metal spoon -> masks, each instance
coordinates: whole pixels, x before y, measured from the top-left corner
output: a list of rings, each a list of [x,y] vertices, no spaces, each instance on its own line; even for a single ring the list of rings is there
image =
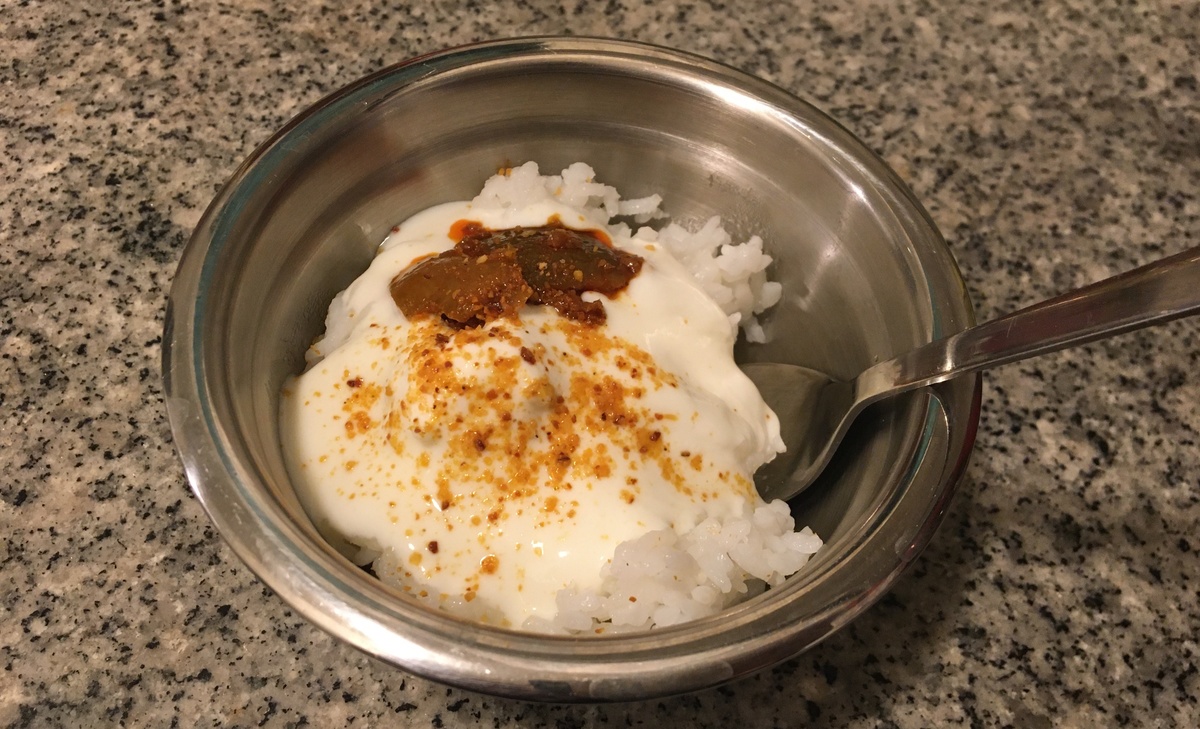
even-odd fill
[[[839,381],[812,369],[783,363],[754,363],[741,366],[779,417],[786,451],[755,474],[756,485],[765,499],[790,499],[808,487],[824,469],[854,419],[864,408],[878,400],[965,374],[1071,347],[1200,312],[1200,246],[1031,306],[920,347],[867,368],[851,381]]]

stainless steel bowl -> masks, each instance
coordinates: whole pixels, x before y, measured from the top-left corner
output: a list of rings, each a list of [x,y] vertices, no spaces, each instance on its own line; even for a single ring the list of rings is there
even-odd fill
[[[314,105],[263,145],[239,168],[208,209],[187,247],[171,292],[163,349],[169,416],[189,481],[224,538],[257,575],[307,619],[362,651],[417,674],[483,692],[534,700],[575,701],[643,699],[721,684],[794,656],[843,626],[879,598],[927,543],[965,466],[978,418],[979,380],[968,377],[943,387],[942,406],[923,393],[869,411],[822,482],[791,504],[799,522],[811,524],[827,543],[821,554],[784,585],[714,618],[638,635],[578,639],[539,636],[471,624],[421,607],[357,569],[322,539],[298,503],[282,462],[276,416],[283,378],[302,369],[304,349],[321,330],[328,301],[365,268],[391,225],[432,204],[471,197],[496,168],[532,159],[551,171],[582,159],[629,197],[661,191],[667,211],[685,223],[719,213],[736,232],[763,234],[786,294],[765,323],[772,342],[738,351],[744,359],[793,361],[847,377],[880,358],[965,327],[973,319],[962,281],[941,236],[910,192],[874,154],[824,114],[776,87],[714,62],[674,51],[612,40],[537,38],[479,44],[417,58],[358,81]]]

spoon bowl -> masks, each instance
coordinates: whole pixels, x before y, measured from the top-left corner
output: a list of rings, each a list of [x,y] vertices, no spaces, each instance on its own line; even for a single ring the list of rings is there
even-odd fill
[[[1083,344],[1200,312],[1200,246],[1031,306],[914,349],[870,367],[851,380],[843,381],[806,367],[779,363],[751,363],[742,367],[779,418],[786,452],[756,472],[756,486],[764,498],[790,500],[809,486],[822,472],[853,422],[863,409],[881,399],[945,381],[957,376]]]

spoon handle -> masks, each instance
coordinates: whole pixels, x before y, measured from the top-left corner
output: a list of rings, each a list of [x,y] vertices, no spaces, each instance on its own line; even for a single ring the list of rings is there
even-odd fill
[[[1084,287],[965,330],[869,368],[856,381],[859,398],[866,404],[887,395],[941,382],[963,374],[1064,349],[1200,312],[1200,246]]]

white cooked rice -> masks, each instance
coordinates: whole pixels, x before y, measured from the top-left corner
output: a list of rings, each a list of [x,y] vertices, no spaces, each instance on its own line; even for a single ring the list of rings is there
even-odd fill
[[[683,535],[670,530],[653,531],[617,546],[611,562],[602,570],[602,584],[598,590],[563,589],[556,597],[558,612],[554,619],[530,618],[522,629],[550,633],[616,633],[677,624],[713,614],[779,583],[802,567],[823,543],[807,526],[798,532],[786,503],[778,501],[748,505],[740,516],[723,519],[711,516]],[[780,300],[781,285],[767,280],[766,270],[771,262],[758,235],[736,244],[715,216],[694,231],[669,221],[659,230],[641,226],[632,236],[663,246],[682,263],[752,343],[766,340],[756,316]],[[489,179],[473,203],[480,206],[522,207],[553,198],[583,212],[591,219],[607,222],[614,232],[630,234],[630,227],[618,218],[628,218],[638,224],[665,218],[659,195],[623,201],[615,188],[595,181],[593,169],[583,163],[572,164],[559,175],[541,176],[536,162],[528,162]],[[411,585],[399,585],[431,605],[479,622],[496,622],[484,606],[453,597],[429,595]],[[391,549],[377,557],[376,574],[394,576],[404,574]]]
[[[682,536],[671,530],[657,530],[618,545],[611,563],[602,570],[603,582],[599,590],[563,589],[556,597],[557,614],[553,620],[530,618],[523,627],[528,630],[550,633],[615,633],[669,626],[705,617],[779,584],[802,567],[823,543],[807,526],[798,533],[786,503],[778,500],[758,506],[736,518],[710,517]]]

